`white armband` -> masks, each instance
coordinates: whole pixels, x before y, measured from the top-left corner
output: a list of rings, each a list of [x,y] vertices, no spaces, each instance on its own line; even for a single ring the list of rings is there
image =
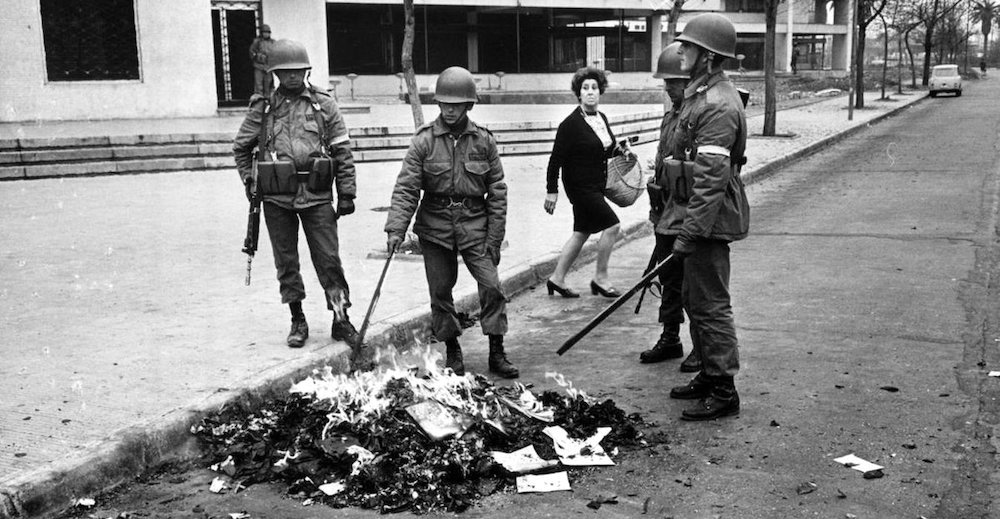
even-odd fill
[[[721,155],[730,157],[730,151],[722,146],[710,145],[698,146],[698,154]]]

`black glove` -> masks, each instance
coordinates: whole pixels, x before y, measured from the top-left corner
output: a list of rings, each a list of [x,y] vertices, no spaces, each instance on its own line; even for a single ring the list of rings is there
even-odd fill
[[[681,260],[692,254],[695,250],[695,243],[689,236],[683,235],[679,235],[675,240],[672,249],[672,253]]]
[[[247,176],[245,180],[244,179],[246,198],[247,196],[248,201],[252,201],[254,197],[254,181],[252,176]]]
[[[501,247],[487,244],[485,247],[484,254],[493,261],[494,266],[498,266],[500,262],[501,256],[500,252],[500,248]]]
[[[397,235],[389,234],[387,240],[387,253],[391,253],[397,250],[404,240],[402,236]]]
[[[344,216],[349,215],[355,212],[355,205],[352,199],[341,198],[338,200],[337,211],[338,216]]]

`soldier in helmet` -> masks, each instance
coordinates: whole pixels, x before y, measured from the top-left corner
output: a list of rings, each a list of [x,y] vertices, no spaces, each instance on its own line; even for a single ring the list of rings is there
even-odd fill
[[[269,71],[278,77],[279,85],[270,97],[253,96],[248,112],[235,138],[234,153],[238,171],[245,185],[248,198],[258,190],[262,193],[264,218],[272,246],[282,302],[289,306],[292,324],[287,340],[288,347],[299,348],[305,344],[310,332],[301,304],[306,294],[300,270],[298,250],[299,224],[303,228],[316,272],[325,293],[327,308],[334,312],[330,336],[356,346],[357,334],[346,313],[350,303],[349,290],[339,254],[338,218],[353,213],[356,193],[355,172],[347,128],[336,104],[330,95],[308,84],[307,76],[311,67],[305,47],[297,41],[283,39],[275,42],[270,58]],[[255,148],[259,149],[256,171],[253,158]]]
[[[495,139],[489,131],[473,122],[467,115],[478,100],[474,78],[469,71],[461,67],[450,67],[442,72],[437,79],[434,98],[440,109],[440,117],[416,130],[395,185],[385,228],[388,251],[395,251],[404,240],[405,233],[415,212],[414,233],[418,236],[423,256],[432,312],[432,333],[446,344],[446,366],[461,376],[466,371],[458,338],[462,332],[452,294],[457,279],[459,254],[478,285],[481,329],[489,338],[489,371],[504,378],[516,378],[520,371],[506,359],[503,341],[507,329],[506,296],[502,291],[497,268],[506,225],[507,189]]]
[[[663,80],[665,91],[671,102],[671,109],[664,114],[654,167],[654,175],[647,186],[651,202],[650,220],[654,226],[655,243],[651,263],[660,263],[671,251],[684,219],[686,207],[671,195],[674,188],[668,180],[667,164],[677,164],[672,155],[674,138],[684,98],[684,91],[689,79],[689,74],[681,70],[679,50],[681,43],[674,41],[661,51],[654,76]],[[683,265],[675,261],[660,271],[659,280],[661,297],[657,321],[662,324],[662,332],[654,346],[640,354],[640,363],[655,363],[683,357],[683,347],[679,336],[680,326],[684,321],[681,293],[683,277]],[[701,368],[700,351],[693,349],[680,366],[681,372],[698,372]]]
[[[260,30],[260,36],[254,39],[249,50],[251,60],[254,70],[254,93],[266,97],[270,96],[273,89],[273,77],[268,69],[269,57],[275,41],[271,38],[271,28],[266,24],[262,24]]]
[[[707,420],[740,413],[740,404],[734,378],[739,369],[738,346],[729,290],[730,265],[729,243],[747,236],[749,228],[749,206],[739,174],[743,163],[747,132],[743,104],[739,92],[722,70],[724,59],[735,57],[736,33],[734,26],[726,17],[717,13],[705,13],[691,18],[679,37],[680,70],[690,74],[678,120],[672,156],[681,161],[677,185],[670,195],[685,206],[685,213],[671,251],[683,260],[683,279],[682,296],[689,319],[692,339],[702,356],[702,369],[688,385],[672,388],[671,398],[699,400],[698,405],[681,413],[684,420]]]

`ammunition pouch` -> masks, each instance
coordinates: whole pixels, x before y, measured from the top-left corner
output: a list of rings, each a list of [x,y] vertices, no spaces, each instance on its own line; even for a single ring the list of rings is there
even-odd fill
[[[258,184],[258,188],[263,195],[273,195],[296,194],[298,189],[298,178],[295,166],[291,161],[268,161],[268,162],[257,162]]]
[[[333,158],[326,156],[315,156],[311,158],[310,169],[308,173],[307,188],[310,192],[319,193],[332,190],[333,180]]]
[[[693,183],[694,161],[683,161],[675,159],[666,159],[664,163],[666,182],[666,187],[670,192],[672,197],[679,203],[686,203],[692,195]]]
[[[651,179],[646,185],[647,194],[648,194],[650,202],[651,214],[661,215],[665,207],[664,190],[655,180],[657,179]]]

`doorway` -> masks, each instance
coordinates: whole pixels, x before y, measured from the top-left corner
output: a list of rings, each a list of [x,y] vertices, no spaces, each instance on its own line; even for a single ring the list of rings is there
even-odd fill
[[[260,1],[212,1],[212,21],[215,57],[216,88],[220,107],[246,105],[254,91],[254,74],[249,52],[250,45],[256,37],[260,18]]]

